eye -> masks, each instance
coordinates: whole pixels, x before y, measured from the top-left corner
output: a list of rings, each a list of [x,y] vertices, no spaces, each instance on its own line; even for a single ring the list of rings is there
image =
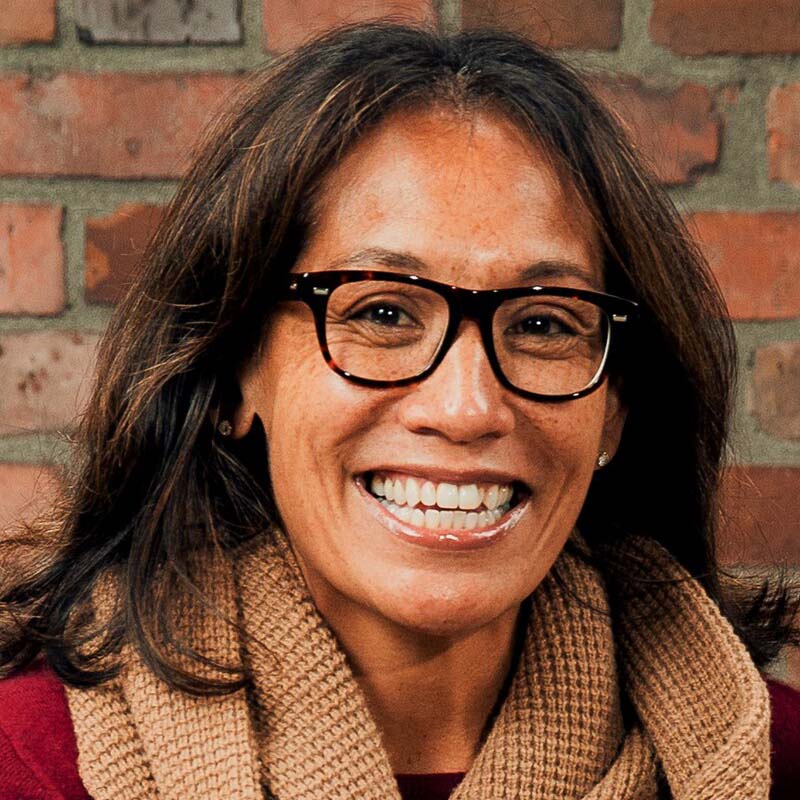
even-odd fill
[[[375,302],[359,309],[350,314],[350,319],[362,321],[383,327],[411,327],[418,323],[404,310],[399,306],[384,302]]]
[[[509,327],[508,333],[520,335],[541,336],[553,336],[574,335],[576,331],[559,318],[555,314],[549,313],[536,313],[538,314],[529,316]]]

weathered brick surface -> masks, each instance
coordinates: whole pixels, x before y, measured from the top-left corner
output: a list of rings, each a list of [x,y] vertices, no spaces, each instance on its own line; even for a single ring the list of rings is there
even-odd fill
[[[98,338],[96,334],[53,330],[27,333],[7,333],[0,335],[0,436],[21,434],[37,431],[55,431],[69,428],[84,405],[91,387],[92,371]]]
[[[31,65],[86,64],[86,73],[22,75],[0,70],[0,177],[33,176],[30,189],[41,199],[42,177],[56,176],[130,180],[178,177],[201,126],[237,78],[213,73],[177,74],[182,58],[160,55],[164,73],[131,74],[123,47],[90,47],[87,41],[164,43],[236,40],[240,33],[235,0],[0,0],[0,46],[42,42],[51,44],[33,49]],[[693,56],[714,53],[799,53],[797,0],[652,0],[652,37],[662,45],[690,58],[672,58],[661,73],[658,60],[638,76],[604,79],[600,89],[666,184],[682,184],[717,169],[726,94],[693,84],[659,89],[698,74]],[[800,316],[797,219],[800,209],[778,186],[764,196],[753,194],[752,204],[786,206],[786,212],[695,215],[700,235],[736,319],[792,320]],[[58,331],[61,320],[53,319],[45,333],[0,332],[0,435],[65,428],[85,400],[97,337]],[[488,22],[521,32],[555,47],[612,50],[620,44],[623,0],[462,0],[447,7],[460,7],[466,28]],[[63,258],[56,209],[28,236],[15,221],[12,240],[0,206],[0,314],[56,314],[64,308]],[[744,561],[766,564],[782,558],[800,564],[798,527],[800,488],[800,462],[791,468],[754,467],[740,470],[753,480],[738,506]],[[425,24],[436,22],[438,0],[264,0],[264,46],[272,52],[284,51],[334,25],[390,15]],[[134,270],[157,209],[122,207],[107,217],[88,221],[85,232],[85,298],[91,303],[113,303]],[[780,452],[781,440],[800,440],[798,341],[765,345],[755,356],[747,407]],[[800,82],[773,88],[766,109],[770,179],[800,186]],[[748,185],[733,171],[719,187],[709,186],[710,207],[725,207],[728,178],[742,194],[736,206],[749,207]],[[56,39],[56,6],[73,8],[84,40]],[[764,78],[762,58],[732,62],[730,84]],[[217,50],[192,49],[186,69],[216,69]],[[759,115],[746,115],[726,136],[754,136],[765,122]],[[251,66],[251,51],[228,46],[225,66]],[[26,476],[0,464],[0,501],[9,481],[24,487]],[[95,182],[87,181],[74,197],[78,206],[97,192]],[[610,69],[626,71],[625,52],[605,55]],[[722,546],[730,561],[736,541],[730,527]],[[13,182],[13,197],[25,195],[25,182]],[[119,196],[131,196],[132,183],[120,186]],[[720,65],[714,67],[715,84],[725,79]],[[41,251],[20,257],[21,244]],[[120,64],[121,73],[93,72]],[[648,42],[627,42],[637,51]]]
[[[620,44],[623,0],[462,0],[462,16],[464,28],[491,26],[516,31],[546,46],[555,48],[612,49]]]
[[[87,220],[85,234],[85,298],[92,303],[115,303],[121,296],[135,273],[146,245],[162,214],[162,209],[157,206],[138,204],[123,204],[111,215]]]
[[[751,412],[756,419],[759,429],[779,439],[800,440],[800,341],[788,341],[784,342],[774,342],[756,350],[752,384],[750,388],[748,404]]]
[[[800,212],[776,212],[753,213],[739,212],[706,212],[694,214],[690,220],[690,229],[695,233],[724,293],[732,318],[744,320],[773,320],[800,316]]]
[[[264,32],[264,48],[272,52],[282,52],[293,48],[325,30],[345,24],[388,17],[407,23],[432,23],[435,19],[433,0],[338,0],[334,3],[327,0],[264,0],[263,18]]]
[[[54,39],[56,31],[56,0],[3,0],[2,7],[0,11],[0,45],[16,45],[33,43],[50,42]]]
[[[15,75],[0,75],[0,175],[68,175],[113,178],[174,178],[179,176],[199,132],[237,81],[234,77],[220,75],[60,74],[49,79]]]
[[[768,140],[767,138],[769,176],[771,180],[784,182],[800,186],[800,82],[788,85],[776,87],[770,92],[767,109],[767,120]]]
[[[49,508],[58,490],[59,484],[57,473],[51,466],[8,463],[0,463],[0,539],[2,539],[3,531],[22,521],[29,521]]]
[[[724,563],[767,564],[780,562],[800,566],[800,467],[741,466],[729,469],[724,483],[723,504],[726,520],[719,542],[719,556]]]
[[[716,165],[720,150],[721,122],[715,110],[714,99],[708,89],[700,85],[687,83],[673,90],[654,87],[628,75],[594,82],[593,87],[598,95],[615,113],[641,153],[654,167],[659,179],[666,184],[678,184],[693,180]]]
[[[768,53],[800,53],[800,16],[796,0],[654,0],[650,29],[653,40],[679,54],[700,55],[731,53],[753,54]]]
[[[237,42],[241,40],[240,3],[236,0],[179,0],[75,0],[75,17],[80,39],[87,43],[181,44],[186,43],[224,43]]]
[[[41,205],[20,205],[0,203],[0,314],[58,314],[65,306],[64,261],[63,248],[60,237],[63,209],[57,206]]]

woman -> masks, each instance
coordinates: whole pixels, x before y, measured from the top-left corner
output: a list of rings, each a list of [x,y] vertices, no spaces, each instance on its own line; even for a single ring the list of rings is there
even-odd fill
[[[28,669],[2,684],[10,707],[0,719],[9,739],[0,781],[48,797],[141,798],[172,797],[381,798],[415,795],[422,774],[426,797],[489,798],[757,798],[770,793],[769,697],[756,668],[785,637],[786,593],[771,608],[771,626],[746,625],[721,587],[714,552],[718,486],[731,400],[735,347],[719,294],[668,199],[635,157],[614,123],[568,68],[529,43],[496,32],[441,36],[402,27],[374,25],[341,30],[279,61],[258,74],[203,146],[152,244],[140,279],[114,317],[102,347],[94,396],[80,430],[74,477],[55,525],[64,541],[57,554],[5,590],[5,671]],[[23,716],[20,699],[48,704],[47,724],[68,729],[46,755],[14,744],[43,725]]]

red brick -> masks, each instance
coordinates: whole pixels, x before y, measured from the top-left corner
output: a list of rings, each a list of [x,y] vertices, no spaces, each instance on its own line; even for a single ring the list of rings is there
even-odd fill
[[[751,213],[741,212],[706,212],[694,214],[690,219],[690,229],[695,233],[724,293],[731,316],[736,319],[771,320],[800,317],[800,213],[778,212]]]
[[[621,37],[623,0],[462,0],[462,20],[464,28],[490,26],[515,31],[539,43],[552,48],[611,49],[618,47]]]
[[[97,74],[60,74],[50,78],[33,78],[21,75],[0,76],[0,175],[67,175],[115,178],[176,178],[182,173],[189,152],[199,132],[223,98],[237,83],[237,78],[221,75]]]
[[[90,390],[98,335],[73,331],[44,331],[25,333],[7,333],[0,336],[0,435],[24,434],[34,431],[54,431],[70,428],[87,399]]]
[[[56,0],[3,0],[3,7],[0,16],[0,45],[15,45],[42,42],[50,42],[54,39],[56,30]]]
[[[721,123],[715,110],[714,99],[707,88],[699,85],[686,83],[675,89],[664,89],[644,84],[636,78],[621,76],[615,79],[595,80],[593,86],[598,95],[614,112],[644,158],[652,164],[660,180],[666,184],[679,184],[694,180],[700,175],[711,170],[717,163],[720,149]]]
[[[800,82],[785,86],[773,88],[769,96],[767,110],[767,124],[768,136],[767,141],[769,178],[774,181],[781,181],[800,186]]]
[[[59,483],[56,471],[50,466],[6,463],[0,463],[0,539],[3,531],[19,521],[29,521],[48,508],[52,503],[58,491]]]
[[[62,208],[56,206],[0,204],[0,314],[56,314],[63,310],[65,303],[64,268],[64,254],[60,236],[63,213]]]
[[[272,52],[285,52],[329,29],[346,24],[389,17],[407,23],[433,23],[435,19],[433,0],[339,0],[335,3],[328,0],[264,0],[263,18],[264,48]]]
[[[726,519],[720,539],[718,553],[723,563],[768,564],[783,563],[800,565],[800,537],[797,532],[800,519],[800,467],[740,466],[728,469],[724,483],[723,504]]]
[[[786,342],[774,342],[756,350],[752,384],[748,399],[748,406],[751,413],[756,419],[759,429],[774,437],[792,440],[800,440],[800,341],[788,341]],[[796,518],[800,523],[800,515]]]
[[[800,53],[800,16],[796,0],[654,0],[650,29],[653,40],[677,53],[685,55],[702,55],[728,53],[759,54],[764,53]]]
[[[342,25],[363,21],[389,18],[410,24],[423,23],[431,24],[436,19],[432,0],[344,0],[334,3],[323,0],[264,0],[263,20],[265,49],[275,53],[287,51],[332,28]]]
[[[162,214],[162,208],[158,206],[135,204],[124,204],[110,215],[87,220],[85,235],[85,297],[91,303],[116,303],[135,273],[146,245]]]

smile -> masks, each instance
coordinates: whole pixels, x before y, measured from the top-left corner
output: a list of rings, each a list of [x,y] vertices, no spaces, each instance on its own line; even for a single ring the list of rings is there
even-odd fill
[[[382,471],[363,474],[356,481],[362,494],[369,498],[370,511],[382,525],[401,537],[414,543],[438,549],[470,549],[487,546],[505,536],[517,523],[528,506],[530,494],[524,487],[515,483],[460,483],[438,482],[400,473]]]

